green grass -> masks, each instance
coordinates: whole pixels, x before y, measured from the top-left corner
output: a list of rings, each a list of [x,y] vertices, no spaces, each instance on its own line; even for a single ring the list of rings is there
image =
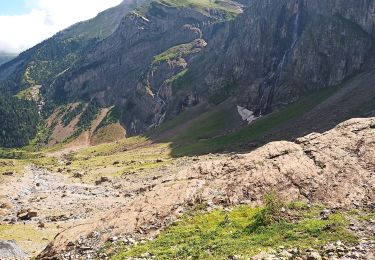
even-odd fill
[[[239,10],[232,5],[228,4],[229,3],[224,0],[225,1],[209,0],[159,0],[160,3],[165,4],[171,6],[182,8],[190,8],[198,10],[206,13],[206,9],[213,9],[220,10],[229,14],[227,18],[232,18],[239,13]]]
[[[41,156],[41,154],[36,152],[32,152],[26,149],[16,148],[4,148],[0,147],[0,159],[32,159]]]
[[[191,43],[187,43],[185,44],[177,45],[154,57],[153,64],[159,62],[161,62],[173,59],[179,56],[184,56],[189,54],[192,52],[194,45]]]
[[[173,93],[175,93],[177,92],[179,87],[181,84],[181,80],[184,80],[184,76],[187,74],[188,70],[189,69],[185,69],[183,70],[169,79],[168,78],[167,83],[171,84]]]
[[[128,174],[132,173],[143,174],[151,173],[157,168],[164,167],[174,162],[169,155],[169,148],[168,144],[150,144],[149,140],[143,137],[137,136],[135,137],[131,137],[117,142],[106,144],[102,144],[84,149],[76,153],[72,153],[70,157],[71,165],[63,166],[66,171],[72,172],[84,170],[87,174],[83,177],[82,181],[90,184],[102,176],[113,177],[118,177],[123,174]],[[38,161],[43,164],[43,168],[48,168],[50,164],[56,169],[60,166],[52,161],[52,163],[50,158],[45,158],[45,162]],[[157,162],[160,158],[163,162]],[[51,161],[46,161],[48,159]]]
[[[286,108],[258,120],[254,123],[231,133],[207,139],[203,139],[204,133],[217,133],[219,128],[225,127],[231,124],[228,120],[233,119],[233,115],[225,111],[215,112],[209,111],[202,115],[198,121],[189,127],[181,134],[173,140],[172,153],[172,157],[178,157],[188,155],[206,154],[212,152],[218,152],[236,146],[240,143],[247,142],[259,141],[264,135],[291,120],[302,116],[307,112],[326,99],[335,92],[338,88],[329,88],[331,89],[321,90],[310,95],[298,102],[289,106]]]
[[[34,255],[47,246],[47,245],[56,235],[59,231],[58,225],[53,223],[49,223],[48,228],[44,229],[38,228],[36,223],[34,224],[29,224],[25,225],[21,223],[19,224],[9,225],[5,224],[0,226],[0,240],[15,240],[20,247],[27,253]]]
[[[319,220],[319,210],[312,209],[298,210],[299,221],[284,221],[273,223],[267,226],[256,226],[256,217],[263,208],[251,208],[247,206],[239,206],[229,212],[221,210],[215,210],[209,213],[202,213],[187,215],[164,231],[153,241],[127,248],[121,249],[119,254],[115,256],[112,260],[125,259],[129,257],[136,257],[147,252],[153,255],[158,259],[191,259],[226,259],[234,255],[241,255],[245,259],[258,253],[283,246],[289,248],[297,247],[301,250],[312,247],[318,247],[332,241],[341,240],[347,242],[355,242],[356,238],[346,229],[347,222],[343,214],[332,214],[328,220]]]
[[[22,174],[25,166],[27,163],[27,161],[23,160],[16,160],[4,159],[0,159],[0,182],[8,178],[6,178],[6,177],[1,174],[8,172],[11,172],[15,174]]]
[[[210,107],[209,106],[205,104],[201,104],[187,110],[183,112],[179,115],[170,120],[166,121],[157,128],[150,132],[149,135],[150,136],[158,137],[157,136],[167,131],[175,128],[180,126],[189,121],[192,120],[197,117],[201,114],[203,114],[208,111]]]
[[[179,143],[188,144],[195,141],[212,139],[219,135],[223,134],[227,130],[232,129],[236,124],[236,117],[234,116],[237,112],[232,100],[227,100],[227,101],[219,105],[208,111],[200,116],[198,121],[190,125],[185,131],[173,138],[173,141]]]

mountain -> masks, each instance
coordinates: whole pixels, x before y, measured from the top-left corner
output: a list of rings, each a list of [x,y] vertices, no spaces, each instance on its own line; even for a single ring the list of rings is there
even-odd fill
[[[117,27],[123,17],[137,6],[148,1],[134,0],[130,1],[125,1],[118,6],[107,10],[99,14],[93,19],[73,25],[65,30],[46,40],[34,47],[22,53],[10,63],[1,66],[0,71],[0,78],[2,81],[2,87],[13,93],[37,85],[42,85],[46,86],[52,83],[57,76],[62,74],[74,64],[88,49],[92,48],[95,44],[109,36]]]
[[[88,21],[76,24],[28,50],[0,67],[0,254],[14,258],[59,259],[374,259],[375,209],[375,58],[374,54],[375,0],[136,0],[126,1]]]
[[[96,18],[73,26],[20,55],[17,59],[0,67],[0,86],[13,94],[40,86],[40,94],[43,98],[42,111],[50,131],[47,143],[51,144],[70,141],[90,131],[86,144],[98,141],[115,127],[118,137],[137,135],[146,133],[157,139],[168,134],[162,135],[160,130],[184,117],[200,122],[206,115],[216,122],[197,131],[207,131],[200,134],[199,140],[226,135],[241,129],[248,123],[255,123],[284,111],[318,93],[328,93],[307,110],[317,105],[330,95],[338,96],[337,103],[343,90],[337,86],[347,85],[351,78],[366,72],[370,73],[373,66],[374,23],[375,19],[371,10],[375,1],[361,0],[356,2],[345,0],[324,1],[300,0],[262,1],[258,0],[244,1],[202,1],[161,0],[124,2],[119,6],[99,14]],[[339,110],[337,117],[344,120],[352,116],[367,114],[375,110],[368,95],[361,95],[356,105]],[[276,131],[281,124],[298,114],[294,113],[278,119],[272,128]]]
[[[3,92],[7,95],[16,95],[21,98],[35,101],[38,105],[40,111],[43,115],[48,114],[52,106],[53,101],[47,97],[43,97],[48,86],[64,73],[91,48],[110,35],[117,27],[124,16],[139,5],[145,4],[148,0],[132,0],[123,2],[119,5],[102,12],[92,19],[74,25],[46,40],[34,47],[24,52],[9,62],[0,66],[0,85]],[[33,136],[15,146],[27,144]],[[1,56],[1,60],[10,59],[10,55],[5,55]],[[30,117],[37,120],[31,113]],[[9,143],[6,147],[14,145]]]
[[[121,112],[121,121],[130,135],[143,133],[152,127],[159,124],[166,108],[161,86],[165,82],[180,73],[199,53],[206,46],[205,35],[213,24],[221,23],[232,18],[242,11],[242,7],[237,3],[229,1],[219,1],[216,5],[209,6],[210,1],[202,1],[201,5],[195,5],[195,1],[155,1],[145,6],[141,10],[137,10],[126,17],[116,31],[92,50],[71,69],[56,81],[48,94],[55,100],[59,102],[71,102],[97,100],[104,106],[108,107],[114,105],[120,107]]]
[[[227,24],[218,30],[212,38],[201,60],[194,65],[181,81],[189,83],[181,86],[187,92],[194,90],[210,97],[226,92],[226,87],[237,93],[238,104],[254,112],[255,117],[264,115],[296,101],[309,92],[341,84],[345,80],[363,70],[373,54],[372,50],[374,33],[374,17],[371,10],[372,1],[353,2],[344,0],[324,1],[300,0],[296,1],[254,1],[244,14],[232,23]]]

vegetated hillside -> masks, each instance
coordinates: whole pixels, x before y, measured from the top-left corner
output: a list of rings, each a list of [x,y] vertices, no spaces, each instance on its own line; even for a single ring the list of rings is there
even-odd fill
[[[159,143],[171,143],[171,155],[175,157],[190,155],[195,155],[227,151],[234,151],[241,152],[255,149],[261,145],[276,140],[292,140],[312,132],[323,132],[346,120],[355,117],[364,117],[375,116],[375,89],[373,85],[375,78],[375,72],[373,68],[346,81],[338,86],[309,93],[298,101],[284,108],[262,117],[250,124],[243,123],[238,111],[235,98],[230,98],[216,106],[201,104],[182,113],[173,119],[164,123],[157,129],[149,133],[149,137]]]
[[[60,102],[96,99],[106,106],[116,105],[121,111],[121,121],[124,125],[128,134],[137,134],[142,133],[160,124],[164,117],[167,103],[163,94],[162,85],[175,77],[199,54],[207,44],[205,40],[208,28],[213,24],[224,22],[242,11],[242,5],[229,1],[212,2],[208,1],[156,1],[137,9],[125,17],[118,29],[109,37],[103,41],[83,59],[76,63],[73,68],[57,80],[50,90],[50,96]]]
[[[41,85],[45,87],[49,86],[57,77],[65,72],[83,55],[91,48],[93,48],[96,44],[110,35],[117,27],[123,17],[138,5],[145,3],[148,0],[132,0],[125,1],[118,6],[107,10],[90,20],[76,24],[59,33],[28,50],[20,54],[16,59],[0,68],[0,77],[2,89],[15,93],[23,89],[37,85]]]
[[[38,91],[37,100],[30,98],[37,102],[42,111],[43,116],[49,115],[52,111],[54,100],[44,97],[48,87],[55,81],[57,77],[63,75],[83,55],[90,49],[95,47],[97,43],[109,36],[117,27],[123,17],[137,6],[147,2],[147,0],[133,0],[129,1],[125,1],[118,6],[109,9],[99,14],[93,19],[76,24],[22,53],[17,57],[9,62],[0,66],[0,87],[3,93],[10,95],[17,95],[23,99],[26,93],[32,93],[36,88]],[[17,146],[27,144],[27,140],[34,136],[27,136],[18,143],[10,142],[5,146]],[[30,129],[30,134],[36,135],[34,129]],[[8,56],[1,56],[0,59],[8,59]],[[32,118],[35,116],[31,113],[28,117]],[[47,134],[53,132],[50,128]],[[29,113],[27,109],[22,112]],[[6,131],[6,135],[10,134]],[[9,136],[8,138],[14,138]]]
[[[0,147],[21,147],[28,144],[31,139],[35,136],[37,132],[37,128],[39,120],[39,116],[36,104],[33,102],[25,100],[21,100],[15,97],[9,96],[0,96]]]

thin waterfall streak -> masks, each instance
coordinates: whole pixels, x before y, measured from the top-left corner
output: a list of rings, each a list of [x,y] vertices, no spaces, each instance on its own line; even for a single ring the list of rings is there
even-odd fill
[[[163,109],[167,106],[167,102],[161,97],[160,93],[163,87],[161,86],[157,92],[156,96],[157,100],[157,102],[161,103],[161,111],[163,111]],[[164,120],[166,116],[166,109],[159,119],[155,126],[156,127],[160,126],[160,125]]]
[[[298,0],[297,12],[295,16],[295,19],[293,25],[293,29],[292,40],[290,46],[285,51],[282,57],[282,58],[274,71],[272,71],[266,76],[266,85],[270,84],[268,85],[271,87],[271,91],[268,93],[273,93],[274,88],[276,87],[280,80],[280,77],[285,65],[286,65],[288,56],[292,51],[295,47],[297,43],[299,38],[301,11],[303,3],[303,0]],[[262,96],[259,103],[260,107],[260,113],[262,113],[262,103],[264,99],[265,91],[263,91]],[[267,101],[265,105],[268,106],[269,100],[269,99],[273,97],[267,97]]]

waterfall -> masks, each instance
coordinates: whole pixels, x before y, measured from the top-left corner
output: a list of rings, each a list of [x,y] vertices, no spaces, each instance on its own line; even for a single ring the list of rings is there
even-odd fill
[[[260,110],[259,114],[262,115],[263,103],[266,98],[265,108],[267,109],[268,105],[272,101],[274,89],[275,89],[279,82],[281,74],[287,61],[289,55],[295,47],[298,41],[299,37],[300,25],[301,13],[303,6],[303,0],[297,0],[297,12],[294,19],[293,25],[292,40],[290,45],[284,52],[282,57],[280,61],[274,70],[270,71],[265,78],[265,82],[266,87],[270,87],[271,88],[269,92],[267,97],[265,97],[266,92],[263,88],[263,92],[259,102],[260,106]]]
[[[161,104],[161,111],[163,111],[163,110],[167,105],[166,101],[161,97],[160,93],[163,88],[163,85],[162,85],[157,92],[156,96],[157,102]],[[157,127],[164,121],[166,114],[166,109],[160,118],[159,118],[157,123],[156,123],[155,127]]]
[[[294,48],[298,40],[299,36],[299,30],[300,20],[301,12],[302,4],[303,6],[302,0],[298,0],[298,8],[295,20],[294,20],[293,37],[293,42],[291,48],[292,49]]]

